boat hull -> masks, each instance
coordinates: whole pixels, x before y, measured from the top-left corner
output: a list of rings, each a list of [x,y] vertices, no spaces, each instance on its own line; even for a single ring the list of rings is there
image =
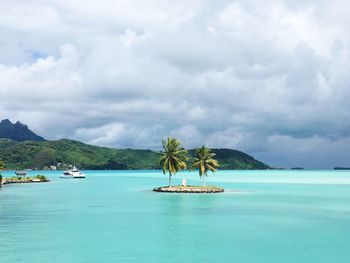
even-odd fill
[[[60,178],[71,179],[74,177],[70,175],[62,175],[60,176],[58,177]]]

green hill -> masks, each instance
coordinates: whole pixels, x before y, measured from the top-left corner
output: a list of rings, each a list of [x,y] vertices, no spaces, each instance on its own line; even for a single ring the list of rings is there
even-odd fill
[[[261,170],[272,169],[269,166],[255,159],[251,156],[243,152],[235,150],[229,149],[212,149],[212,151],[216,154],[215,158],[219,161],[220,165],[220,169],[232,169],[253,170],[251,169]]]
[[[4,161],[7,169],[40,169],[59,164],[58,168],[64,169],[70,164],[75,164],[82,169],[159,169],[158,161],[159,157],[159,153],[149,150],[121,149],[116,149],[85,144],[81,142],[66,139],[62,139],[57,141],[31,141],[19,142],[8,139],[0,139],[0,159]],[[229,149],[212,149],[217,154],[216,158],[221,165],[220,169],[270,169],[267,165],[254,159],[253,157],[241,152]],[[189,154],[193,155],[194,151],[190,149]]]

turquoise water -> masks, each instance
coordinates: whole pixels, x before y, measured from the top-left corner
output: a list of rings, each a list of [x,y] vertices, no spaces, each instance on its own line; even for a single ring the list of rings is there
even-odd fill
[[[3,186],[0,192],[0,262],[190,262],[240,262],[251,263],[260,262],[337,263],[350,262],[350,171],[218,171],[215,176],[208,177],[207,183],[225,187],[227,191],[222,194],[203,194],[199,195],[154,193],[149,190],[156,186],[165,185],[168,178],[157,171],[86,171],[87,180],[58,179],[59,172],[42,172],[53,181],[45,184],[24,184]],[[186,172],[175,175],[174,183],[179,183],[184,176],[190,184],[200,183],[197,174]],[[2,174],[6,176],[14,173],[6,172]]]

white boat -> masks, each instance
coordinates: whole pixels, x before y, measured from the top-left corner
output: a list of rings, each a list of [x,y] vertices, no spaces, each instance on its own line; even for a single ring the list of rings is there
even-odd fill
[[[70,170],[69,170],[71,174],[73,177],[74,178],[86,178],[85,174],[80,172],[75,166]]]
[[[67,170],[63,172],[59,177],[60,178],[73,178],[73,177],[69,170]]]
[[[77,178],[75,179],[82,178],[86,178],[85,174],[80,172],[74,165],[73,168],[65,171],[64,170],[63,174],[60,175],[60,178]]]

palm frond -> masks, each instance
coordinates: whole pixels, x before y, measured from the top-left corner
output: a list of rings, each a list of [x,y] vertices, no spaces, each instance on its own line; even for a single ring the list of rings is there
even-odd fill
[[[163,151],[161,152],[161,156],[159,160],[160,164],[161,164],[163,169],[163,173],[169,172],[170,174],[174,174],[183,169],[186,169],[187,166],[185,162],[187,159],[187,151],[181,147],[180,148],[181,143],[177,140],[174,138],[169,137],[165,140],[162,140]]]
[[[199,171],[199,176],[202,177],[203,175],[208,176],[207,172],[210,171],[214,173],[219,166],[219,163],[214,159],[212,158],[216,155],[213,153],[208,148],[203,145],[203,146],[197,149],[196,148],[195,156],[191,165],[192,168],[197,168]]]

